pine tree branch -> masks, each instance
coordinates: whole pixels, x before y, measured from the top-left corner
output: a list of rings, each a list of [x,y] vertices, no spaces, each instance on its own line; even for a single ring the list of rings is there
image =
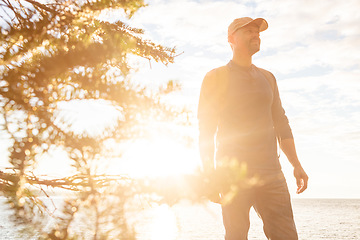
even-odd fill
[[[27,2],[44,10],[52,13],[58,13],[57,11],[51,8],[47,7],[47,6],[36,1],[30,0],[24,0]]]
[[[33,174],[29,175],[23,175],[27,183],[33,186],[43,186],[55,188],[58,188],[75,191],[79,191],[84,188],[94,186],[98,189],[105,187],[114,182],[125,181],[131,181],[130,177],[123,175],[95,175],[91,176],[87,175],[75,175],[67,177],[61,178],[46,179],[46,177],[40,178]],[[16,173],[7,173],[0,170],[0,189],[4,189],[4,186],[8,187],[12,186],[13,182],[17,180],[19,175]]]

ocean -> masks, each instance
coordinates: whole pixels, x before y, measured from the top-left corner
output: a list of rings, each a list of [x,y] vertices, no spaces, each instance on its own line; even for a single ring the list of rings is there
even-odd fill
[[[138,240],[220,240],[224,239],[224,229],[222,223],[221,209],[219,205],[210,203],[205,205],[195,205],[184,202],[171,207],[163,205],[145,211],[130,220],[135,224],[135,228]],[[295,220],[297,227],[300,240],[322,240],[327,239],[346,240],[351,239],[356,240],[360,240],[360,199],[292,199]],[[0,240],[27,239],[32,239],[22,237],[17,234],[16,229],[9,222],[8,217],[10,213],[4,205],[4,199],[1,199],[0,206]],[[251,224],[249,232],[249,240],[267,240],[262,229],[262,223],[252,208],[250,214]]]

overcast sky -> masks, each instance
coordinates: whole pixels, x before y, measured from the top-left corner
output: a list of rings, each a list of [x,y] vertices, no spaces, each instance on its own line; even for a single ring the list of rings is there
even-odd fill
[[[145,28],[148,38],[170,47],[175,46],[181,55],[175,59],[175,63],[167,67],[159,64],[152,64],[151,70],[147,61],[143,69],[133,77],[150,81],[165,81],[171,79],[177,80],[183,84],[182,99],[192,110],[196,110],[201,82],[205,74],[213,68],[226,64],[231,59],[231,50],[227,42],[227,27],[233,19],[244,16],[266,18],[270,28],[261,34],[262,43],[260,52],[254,56],[253,63],[274,73],[277,79],[283,104],[292,127],[300,160],[310,177],[309,188],[302,197],[313,197],[360,198],[360,63],[360,2],[356,0],[338,0],[301,1],[289,0],[227,1],[156,0],[148,2],[149,6],[140,10],[129,22],[134,26]],[[282,154],[281,159],[291,192],[295,192],[295,185],[291,168]]]

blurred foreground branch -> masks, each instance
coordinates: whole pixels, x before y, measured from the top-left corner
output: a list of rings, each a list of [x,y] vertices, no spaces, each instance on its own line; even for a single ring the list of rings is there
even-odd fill
[[[45,177],[41,178],[32,174],[28,175],[22,174],[28,184],[34,186],[43,186],[47,187],[58,188],[66,190],[79,191],[94,186],[97,190],[108,186],[112,183],[122,181],[130,181],[130,178],[126,176],[114,175],[94,175],[90,176],[82,175],[74,175],[69,177],[49,179]],[[19,173],[6,173],[0,170],[0,190],[2,191],[10,188],[14,186],[14,181],[19,177]]]

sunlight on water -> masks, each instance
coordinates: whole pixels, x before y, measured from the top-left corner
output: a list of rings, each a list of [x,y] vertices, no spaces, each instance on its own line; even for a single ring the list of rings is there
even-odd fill
[[[216,204],[194,205],[185,202],[171,207],[163,205],[140,212],[132,213],[128,220],[132,219],[130,226],[134,226],[137,234],[137,240],[219,240],[224,239],[224,229],[222,223],[221,208]],[[360,240],[360,199],[293,199],[294,214],[300,240]],[[5,204],[5,199],[0,199],[0,239],[31,239],[29,238],[20,238],[17,232],[18,228],[14,224],[10,222],[8,218],[11,213]],[[254,240],[265,240],[266,238],[262,229],[262,222],[257,216],[253,208],[250,213],[251,224],[249,232],[249,239]],[[81,224],[77,224],[78,231],[83,231]]]
[[[178,230],[175,216],[173,212],[169,207],[165,205],[161,205],[161,206],[157,208],[155,212],[155,216],[150,226],[149,225],[150,231],[150,240],[174,240],[176,239],[178,234]]]

